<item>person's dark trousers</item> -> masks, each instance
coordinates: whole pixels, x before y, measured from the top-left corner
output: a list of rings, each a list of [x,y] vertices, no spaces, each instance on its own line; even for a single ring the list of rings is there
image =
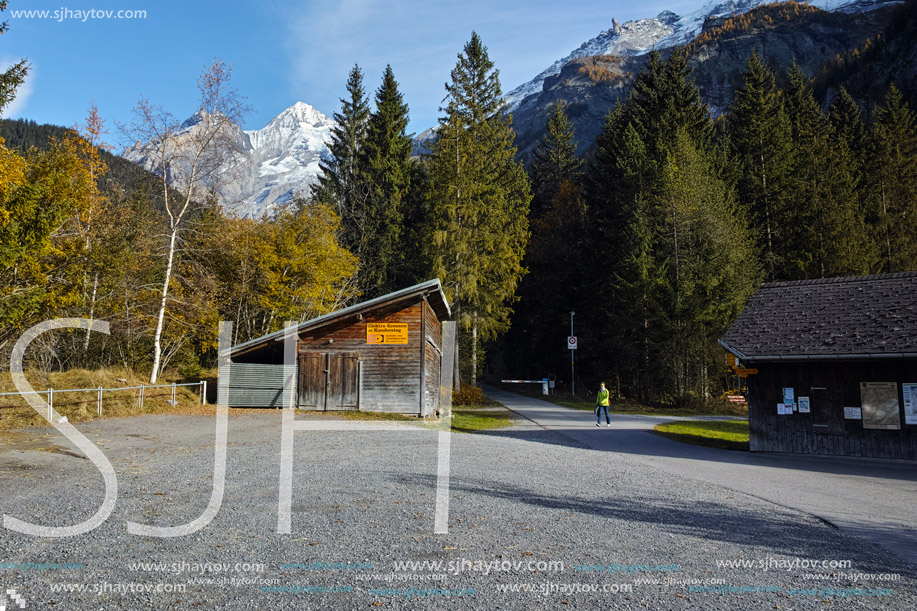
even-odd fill
[[[601,423],[601,418],[602,410],[604,410],[607,425],[610,424],[609,406],[602,406],[600,405],[596,407],[597,423]]]

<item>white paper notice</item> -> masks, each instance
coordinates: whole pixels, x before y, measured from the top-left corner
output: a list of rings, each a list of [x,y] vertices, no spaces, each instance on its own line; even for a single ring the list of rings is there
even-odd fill
[[[809,397],[798,397],[798,411],[801,413],[810,413],[810,401]]]
[[[783,404],[789,407],[790,412],[792,412],[795,402],[794,388],[788,387],[783,387]]]
[[[905,424],[912,424],[917,425],[917,383],[903,383],[902,385],[905,415]]]
[[[859,407],[844,407],[844,418],[847,419],[862,420],[862,409]]]

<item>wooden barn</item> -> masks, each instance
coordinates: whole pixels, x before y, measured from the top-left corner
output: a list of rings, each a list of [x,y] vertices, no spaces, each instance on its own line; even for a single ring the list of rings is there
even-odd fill
[[[749,371],[747,378],[751,451],[759,451],[917,459],[917,272],[763,284],[722,338],[720,344],[739,359],[742,367]]]
[[[234,346],[231,350],[229,405],[236,407],[282,407],[283,378],[292,375],[295,382],[294,395],[297,408],[318,411],[357,410],[430,416],[438,411],[443,341],[442,323],[452,315],[440,283],[436,279],[336,311],[297,325],[296,363],[292,367],[284,365],[284,329]]]

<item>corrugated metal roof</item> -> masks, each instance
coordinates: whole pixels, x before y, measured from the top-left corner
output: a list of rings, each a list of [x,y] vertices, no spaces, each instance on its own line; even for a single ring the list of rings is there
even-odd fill
[[[769,283],[763,284],[720,340],[721,345],[748,362],[779,360],[823,360],[879,358],[914,358],[917,354],[917,271],[891,274]]]
[[[370,310],[414,296],[428,296],[430,304],[434,311],[442,321],[451,317],[451,310],[445,296],[440,279],[434,279],[401,290],[344,308],[298,324],[295,329],[297,333],[323,326],[347,316],[353,315]],[[251,350],[274,341],[282,340],[288,329],[281,330],[242,343],[232,347],[229,352],[231,357]]]

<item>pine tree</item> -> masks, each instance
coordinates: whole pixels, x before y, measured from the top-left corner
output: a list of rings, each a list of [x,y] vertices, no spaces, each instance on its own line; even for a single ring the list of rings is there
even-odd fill
[[[522,279],[519,289],[519,301],[508,338],[520,346],[529,364],[541,371],[558,370],[570,357],[565,346],[567,334],[566,322],[569,312],[575,310],[576,300],[582,286],[585,210],[582,192],[582,160],[576,157],[576,145],[573,127],[564,111],[562,101],[552,107],[546,125],[546,133],[534,153],[531,172],[534,195],[530,217],[531,237],[524,261],[529,273]]]
[[[891,85],[882,104],[875,107],[872,132],[868,149],[868,199],[876,235],[880,247],[882,272],[892,272],[917,270],[917,123],[913,112],[908,108],[899,89]]]
[[[412,253],[406,249],[404,226],[405,204],[412,173],[412,143],[406,132],[409,119],[408,108],[400,92],[391,67],[387,66],[383,74],[382,83],[375,96],[376,109],[369,117],[365,144],[361,151],[368,195],[361,251],[363,257],[359,279],[361,290],[365,296],[371,297],[396,290],[401,268]]]
[[[561,189],[562,183],[568,181],[574,185],[581,185],[583,161],[576,156],[577,144],[574,139],[574,128],[566,114],[563,102],[558,100],[552,107],[547,120],[545,135],[534,152],[531,171],[533,196],[532,205],[532,216],[536,217],[550,210],[552,202]]]
[[[874,263],[873,246],[865,226],[856,190],[856,179],[851,154],[845,143],[837,138],[813,95],[809,78],[795,63],[788,74],[787,111],[795,148],[794,166],[790,185],[786,221],[788,239],[783,242],[785,253],[784,265],[778,269],[781,279],[819,278],[869,273]]]
[[[430,219],[430,202],[428,198],[430,179],[426,163],[412,161],[410,168],[409,188],[403,201],[403,224],[400,242],[401,253],[395,270],[394,283],[395,287],[407,287],[431,278],[433,266],[431,258],[432,254],[428,246],[432,241],[432,231]]]
[[[668,375],[656,384],[678,399],[693,395],[705,401],[710,397],[712,373],[717,363],[716,340],[735,316],[740,312],[745,300],[755,289],[759,275],[758,267],[745,216],[735,203],[733,191],[720,179],[708,156],[695,148],[691,138],[680,130],[667,156],[653,208],[658,216],[653,224],[657,233],[654,267],[664,272],[664,283],[655,308],[662,314],[654,320],[659,349],[658,360]]]
[[[782,241],[788,228],[784,227],[785,197],[791,173],[792,152],[790,124],[783,110],[774,77],[754,50],[748,62],[748,70],[743,76],[743,85],[738,90],[728,113],[728,131],[735,161],[738,167],[738,193],[740,201],[749,212],[757,229],[756,242],[763,255],[766,279],[774,279],[785,254]]]
[[[368,191],[366,184],[362,152],[366,140],[370,111],[363,86],[363,74],[357,64],[350,71],[346,86],[348,97],[341,99],[341,111],[333,114],[335,126],[331,131],[331,142],[327,143],[332,159],[320,161],[321,174],[312,191],[312,199],[334,206],[341,220],[341,238],[344,245],[363,262],[365,254],[366,244],[363,239],[367,224],[370,220],[367,207]]]
[[[697,148],[707,150],[712,144],[713,126],[707,107],[701,100],[699,92],[693,82],[691,69],[687,64],[687,57],[683,49],[675,49],[667,60],[663,61],[657,51],[650,52],[647,66],[636,79],[633,90],[624,107],[625,121],[633,123],[645,143],[652,158],[658,160],[664,159],[666,150],[671,146],[679,129],[683,130]]]
[[[429,204],[433,231],[433,268],[444,283],[462,329],[470,332],[470,381],[476,383],[479,345],[506,329],[516,288],[524,272],[522,260],[528,238],[527,218],[531,197],[529,183],[521,164],[516,161],[510,115],[506,114],[498,73],[477,33],[473,33],[462,52],[447,84],[445,115],[440,121],[440,130],[431,155]]]
[[[655,323],[666,315],[660,308],[665,270],[657,256],[658,236],[656,228],[661,218],[656,191],[660,185],[670,152],[678,137],[689,140],[695,150],[707,155],[713,152],[713,124],[694,84],[683,53],[676,50],[666,62],[657,51],[650,54],[647,65],[637,78],[631,94],[608,115],[598,140],[595,158],[587,173],[586,189],[588,245],[582,250],[593,276],[585,290],[589,295],[603,295],[602,299],[583,300],[578,309],[590,341],[584,343],[581,355],[586,360],[607,363],[603,370],[596,372],[624,391],[644,399],[657,398],[660,352],[665,340],[663,326]]]
[[[7,70],[0,74],[0,115],[4,109],[15,97],[16,90],[21,86],[28,74],[29,65],[27,60],[23,59],[10,66]],[[8,29],[8,22],[0,22],[0,35],[5,34]],[[8,3],[8,0],[0,0],[0,12],[6,11]]]
[[[865,158],[866,154],[867,134],[860,107],[845,88],[841,86],[829,109],[829,120],[836,136],[845,142],[856,163],[860,164]]]

